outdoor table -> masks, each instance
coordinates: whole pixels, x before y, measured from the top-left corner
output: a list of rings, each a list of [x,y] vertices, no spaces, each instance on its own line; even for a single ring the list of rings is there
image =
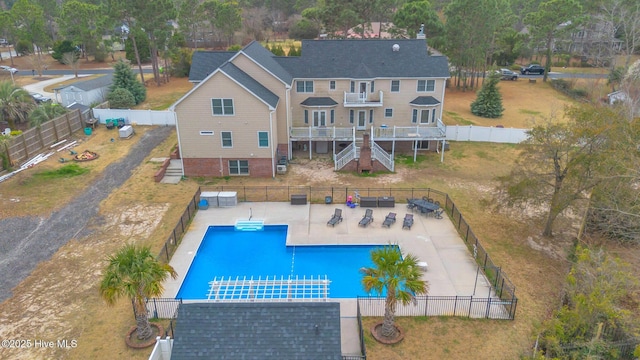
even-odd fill
[[[421,211],[421,213],[425,213],[426,214],[437,210],[441,207],[440,206],[434,203],[421,199],[412,199],[408,201]]]

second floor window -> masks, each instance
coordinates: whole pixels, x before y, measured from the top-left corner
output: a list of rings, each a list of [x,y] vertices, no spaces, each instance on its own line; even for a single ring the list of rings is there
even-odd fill
[[[331,90],[335,90],[336,88],[336,81],[330,81],[329,88]]]
[[[314,89],[313,88],[313,81],[296,81],[296,92],[301,93],[313,93]]]
[[[435,80],[418,80],[417,89],[418,92],[433,92],[435,89]]]
[[[211,100],[212,102],[212,107],[213,115],[217,115],[224,116],[234,115],[234,108],[233,99],[219,99],[215,98]]]
[[[391,108],[386,108],[385,111],[385,116],[386,118],[390,118],[393,117],[393,109]]]

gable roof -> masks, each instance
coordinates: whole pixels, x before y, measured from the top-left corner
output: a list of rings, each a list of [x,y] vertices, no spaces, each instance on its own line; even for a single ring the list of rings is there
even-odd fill
[[[279,97],[243,71],[232,63],[231,62],[227,62],[219,69],[240,84],[270,106],[275,109],[279,100]]]
[[[302,56],[294,58],[273,57],[295,78],[390,78],[425,77],[449,78],[448,60],[443,56],[429,56],[427,50],[427,44],[425,39],[379,39],[377,40],[302,40]],[[398,45],[398,51],[394,51],[393,46]]]
[[[259,42],[252,41],[240,51],[245,54],[262,66],[268,71],[278,78],[283,82],[287,84],[292,84],[292,79],[291,74],[280,65],[275,59],[276,59],[275,55],[262,46]]]
[[[65,88],[74,87],[84,91],[88,91],[103,88],[111,85],[113,81],[113,74],[108,74],[106,75],[87,80],[75,82],[70,84],[58,87],[53,90],[61,90]]]
[[[183,304],[179,307],[171,360],[189,359],[272,359],[277,360],[300,359],[341,359],[340,312],[339,303],[201,303]]]
[[[197,51],[193,53],[192,62],[189,74],[189,82],[200,82],[234,56],[238,52],[222,51]]]

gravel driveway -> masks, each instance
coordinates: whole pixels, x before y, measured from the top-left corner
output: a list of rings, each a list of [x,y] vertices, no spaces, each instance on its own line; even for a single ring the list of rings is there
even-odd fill
[[[48,259],[61,247],[71,239],[91,235],[86,228],[89,221],[97,216],[99,203],[129,178],[133,169],[139,166],[155,147],[161,143],[170,135],[174,128],[169,126],[164,126],[146,132],[133,147],[127,156],[106,167],[102,175],[81,194],[70,203],[58,211],[54,212],[47,218],[25,217],[11,218],[0,220],[0,275],[0,302],[11,297],[13,288],[26,278],[39,263]]]

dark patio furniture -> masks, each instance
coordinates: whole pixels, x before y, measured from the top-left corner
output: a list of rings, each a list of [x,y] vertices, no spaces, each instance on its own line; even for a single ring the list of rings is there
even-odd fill
[[[435,211],[434,212],[434,217],[437,219],[443,219],[443,217],[442,215],[444,211],[445,210],[441,208]]]
[[[307,203],[307,195],[305,194],[293,194],[295,195],[291,195],[291,205],[306,205]]]
[[[360,200],[360,206],[363,207],[378,207],[378,203],[377,200],[379,200],[375,197],[361,197]]]
[[[413,215],[414,214],[405,214],[405,216],[403,222],[403,229],[408,228],[406,229],[411,229],[412,226],[414,222]]]
[[[396,213],[392,212],[390,212],[385,218],[384,223],[383,221],[382,226],[386,226],[388,228],[394,223],[396,222]]]
[[[439,209],[440,207],[441,206],[435,204],[432,202],[421,199],[411,199],[410,202],[413,206],[421,212],[419,213],[427,214],[431,213]]]
[[[377,201],[378,205],[378,207],[391,207],[391,208],[395,207],[395,198],[393,197],[378,197]]]
[[[361,220],[360,219],[359,226],[367,227],[373,220],[373,216],[372,218],[373,210],[371,209],[366,209],[365,214]]]
[[[331,218],[327,223],[327,225],[335,226],[335,225],[343,220],[342,214],[342,210],[340,209],[335,209],[335,211]]]

